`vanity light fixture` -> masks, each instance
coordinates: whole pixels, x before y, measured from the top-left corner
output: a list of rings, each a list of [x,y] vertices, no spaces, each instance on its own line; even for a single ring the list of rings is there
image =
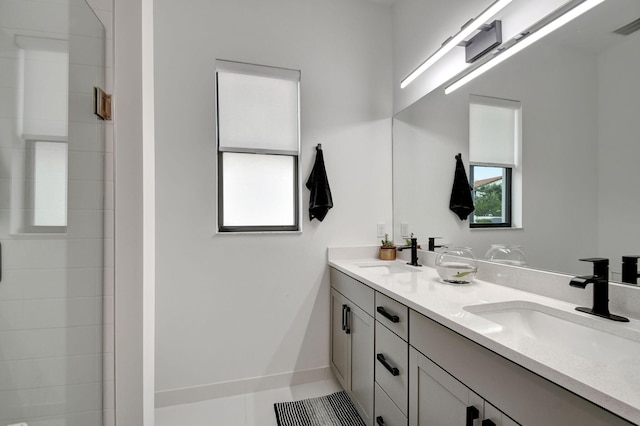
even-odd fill
[[[465,40],[469,36],[475,31],[485,24],[490,18],[496,14],[513,0],[497,0],[491,5],[476,18],[466,23],[456,35],[446,40],[440,48],[405,78],[401,82],[400,88],[404,88],[407,86],[442,57]]]
[[[492,58],[451,84],[445,88],[445,94],[451,93],[519,52],[559,28],[606,0],[584,0],[574,7],[532,32],[526,32],[521,34],[515,38],[511,46],[497,51]]]

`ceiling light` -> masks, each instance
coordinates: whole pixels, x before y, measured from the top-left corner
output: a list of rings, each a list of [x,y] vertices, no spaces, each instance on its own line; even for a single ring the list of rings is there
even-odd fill
[[[401,82],[401,88],[404,88],[451,50],[462,42],[475,31],[479,29],[483,25],[492,17],[513,0],[497,0],[477,17],[466,24],[461,29],[456,35],[450,38],[433,54],[427,59]]]
[[[591,9],[606,0],[586,0],[581,3],[540,28],[534,32],[524,34],[510,47],[502,51],[498,51],[495,56],[472,71],[445,88],[445,93],[449,94],[514,55],[559,28]]]

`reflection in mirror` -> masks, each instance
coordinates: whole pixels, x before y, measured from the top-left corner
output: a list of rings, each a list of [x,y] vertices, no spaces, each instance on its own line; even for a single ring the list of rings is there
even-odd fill
[[[18,58],[17,93],[18,113],[17,125],[20,138],[15,141],[12,154],[14,166],[12,180],[14,184],[23,187],[13,192],[13,213],[12,228],[15,233],[58,233],[66,231],[67,221],[67,185],[69,86],[69,42],[65,39],[24,35],[16,35],[14,39]]]
[[[640,17],[640,3],[636,0],[607,0],[589,12],[449,95],[445,95],[441,86],[396,116],[393,131],[394,238],[401,240],[401,223],[423,241],[432,236],[444,236],[443,242],[472,247],[480,259],[495,244],[521,245],[530,267],[573,274],[590,273],[577,259],[596,256],[611,258],[612,280],[620,281],[622,256],[640,253],[640,225],[637,220],[640,202],[637,184],[640,180],[639,158],[640,108],[637,103],[640,93],[637,77],[640,73],[640,31],[624,35],[613,32]],[[518,100],[522,108],[522,149],[516,162],[522,167],[521,192],[513,191],[514,216],[523,219],[516,227],[501,229],[470,229],[468,222],[459,220],[448,208],[455,165],[454,156],[459,152],[469,159],[469,103],[472,95]]]

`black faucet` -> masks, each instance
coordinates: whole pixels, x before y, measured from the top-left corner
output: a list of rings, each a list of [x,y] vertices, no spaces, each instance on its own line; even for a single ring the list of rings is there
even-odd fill
[[[581,307],[576,307],[576,310],[620,322],[629,322],[627,318],[609,313],[608,304],[609,300],[608,295],[608,289],[609,259],[603,258],[584,258],[579,261],[593,262],[593,275],[589,276],[578,276],[573,278],[570,282],[570,286],[584,289],[589,284],[593,284],[594,288],[593,293],[593,308]]]
[[[640,275],[637,268],[638,260],[640,256],[635,255],[633,256],[622,256],[622,282],[637,285],[637,279]]]
[[[431,251],[435,251],[435,248],[439,248],[443,246],[440,245],[435,245],[435,240],[438,239],[443,238],[441,237],[429,237],[428,240],[428,250]]]
[[[407,264],[414,266],[423,266],[419,264],[418,265],[417,246],[417,238],[412,237],[411,239],[410,237],[411,244],[409,245],[401,246],[396,249],[399,251],[401,251],[405,249],[410,248],[411,250],[411,261]]]

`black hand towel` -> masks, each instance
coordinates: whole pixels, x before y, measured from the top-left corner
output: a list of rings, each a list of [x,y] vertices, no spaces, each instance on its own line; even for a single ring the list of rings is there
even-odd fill
[[[309,210],[310,220],[317,219],[322,222],[326,215],[329,209],[333,207],[332,197],[326,173],[323,156],[323,152],[320,146],[316,146],[316,159],[311,173],[305,185],[310,191]]]
[[[456,167],[450,201],[450,210],[456,213],[461,220],[465,220],[474,210],[473,200],[471,192],[472,188],[469,183],[462,160],[460,153],[456,157]]]

